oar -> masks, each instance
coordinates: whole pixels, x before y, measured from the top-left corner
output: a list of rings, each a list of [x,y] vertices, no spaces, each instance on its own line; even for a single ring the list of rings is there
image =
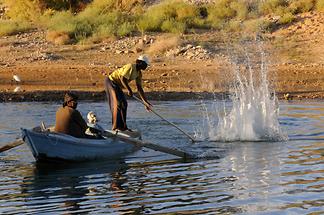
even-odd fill
[[[23,144],[25,142],[21,139],[17,139],[17,140],[5,145],[1,147],[0,148],[0,153],[8,150]]]
[[[108,137],[109,138],[114,137],[119,139],[127,143],[132,144],[136,146],[146,147],[147,148],[173,155],[186,159],[191,158],[195,158],[195,157],[183,151],[176,149],[163,146],[148,142],[141,141],[136,139],[127,137],[120,135],[117,133],[105,131],[101,131],[101,133],[104,137]]]
[[[190,139],[191,139],[192,142],[196,142],[197,141],[193,138],[187,133],[179,127],[173,123],[163,117],[151,108],[150,110],[156,115],[161,118],[161,119],[165,121],[176,128],[184,134]],[[135,96],[133,96],[133,98],[140,102],[145,106],[147,105],[142,101],[142,100]]]

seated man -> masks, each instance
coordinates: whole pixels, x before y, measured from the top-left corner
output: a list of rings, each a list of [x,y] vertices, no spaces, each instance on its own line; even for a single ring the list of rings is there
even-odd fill
[[[67,134],[78,138],[86,138],[89,136],[85,134],[86,129],[88,128],[87,124],[83,118],[78,110],[76,110],[77,106],[77,96],[71,93],[66,93],[64,99],[63,107],[61,107],[57,110],[56,115],[55,132]]]

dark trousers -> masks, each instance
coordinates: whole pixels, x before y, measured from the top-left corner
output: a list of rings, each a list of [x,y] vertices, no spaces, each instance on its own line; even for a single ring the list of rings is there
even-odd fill
[[[108,98],[109,104],[110,109],[112,114],[112,130],[118,129],[121,130],[127,130],[126,118],[127,114],[127,101],[124,94],[122,90],[118,85],[113,82],[108,78],[106,78],[105,81],[106,93]]]

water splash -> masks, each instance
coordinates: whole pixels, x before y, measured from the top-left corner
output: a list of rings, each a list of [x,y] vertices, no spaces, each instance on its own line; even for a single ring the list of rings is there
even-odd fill
[[[287,139],[287,135],[282,132],[278,119],[279,115],[279,109],[277,97],[274,92],[271,93],[269,89],[269,83],[267,77],[267,72],[268,72],[265,61],[265,56],[264,52],[261,52],[261,60],[260,67],[256,70],[252,68],[250,59],[246,56],[245,66],[243,70],[241,65],[237,63],[232,64],[234,73],[234,83],[232,87],[233,92],[230,97],[232,101],[232,107],[230,111],[226,111],[225,105],[223,105],[225,114],[221,115],[221,111],[217,110],[218,116],[218,121],[216,127],[212,120],[205,111],[205,120],[208,122],[204,122],[208,129],[208,139],[212,141],[282,141]],[[198,131],[196,136],[199,136]]]

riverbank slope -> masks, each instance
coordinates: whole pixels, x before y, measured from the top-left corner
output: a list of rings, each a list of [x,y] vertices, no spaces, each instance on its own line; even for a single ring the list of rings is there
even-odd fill
[[[84,95],[82,98],[99,100],[104,98],[103,85],[104,75],[125,64],[134,61],[138,55],[144,53],[150,56],[152,62],[150,68],[143,73],[144,89],[152,99],[187,99],[201,97],[225,96],[231,91],[233,66],[233,62],[240,66],[250,64],[257,74],[261,64],[266,65],[268,77],[271,87],[281,99],[324,99],[324,13],[316,12],[299,14],[297,20],[287,26],[283,26],[270,33],[259,35],[249,35],[219,32],[215,31],[202,31],[179,36],[155,33],[142,36],[127,37],[117,40],[108,40],[97,44],[55,45],[46,40],[46,32],[39,30],[35,30],[11,36],[0,37],[0,101],[21,101],[58,100],[65,91],[70,90],[77,91]],[[22,81],[18,83],[13,79],[13,75],[18,75]],[[266,61],[262,63],[260,57],[264,50]]]

